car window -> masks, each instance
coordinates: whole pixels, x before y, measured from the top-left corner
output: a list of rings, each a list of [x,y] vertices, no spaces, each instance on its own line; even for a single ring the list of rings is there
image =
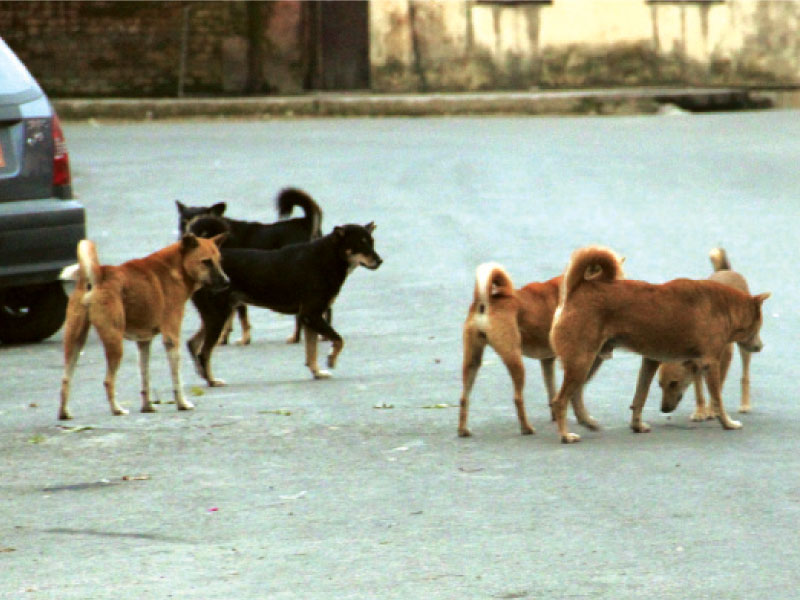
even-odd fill
[[[13,102],[28,101],[39,96],[42,92],[35,80],[22,63],[0,37],[0,104]]]

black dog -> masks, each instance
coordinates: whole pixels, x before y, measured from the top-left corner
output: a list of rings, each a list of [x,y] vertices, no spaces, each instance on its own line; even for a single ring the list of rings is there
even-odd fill
[[[251,248],[267,250],[277,249],[290,244],[305,242],[319,238],[321,234],[322,211],[319,206],[307,193],[295,188],[286,188],[280,192],[276,199],[276,205],[280,221],[268,224],[257,222],[239,220],[223,217],[227,204],[222,202],[206,207],[189,207],[176,200],[179,217],[179,229],[181,235],[188,231],[189,223],[202,217],[213,217],[222,220],[222,225],[205,220],[202,226],[209,226],[217,232],[207,236],[198,227],[193,230],[196,236],[211,237],[224,231],[229,233],[224,248]],[[237,344],[249,344],[251,327],[248,319],[246,305],[240,305],[237,309],[243,335]],[[300,341],[300,327],[298,322],[295,328],[294,334],[286,340],[292,344]],[[287,219],[295,206],[302,208],[304,216],[299,218]],[[223,343],[227,342],[230,324],[224,330]]]
[[[338,226],[329,234],[310,242],[292,245],[270,251],[247,249],[222,248],[222,267],[230,281],[230,287],[223,292],[215,293],[200,289],[193,297],[202,320],[202,327],[187,343],[190,355],[194,360],[198,373],[212,386],[225,384],[212,376],[210,362],[211,354],[233,308],[242,303],[268,308],[277,312],[297,315],[304,329],[306,346],[306,363],[315,378],[324,378],[330,375],[327,371],[320,370],[317,364],[317,339],[320,334],[332,341],[332,349],[326,364],[332,369],[343,346],[343,339],[324,318],[324,314],[335,300],[348,274],[359,265],[375,271],[383,261],[375,251],[372,233],[375,228],[374,222],[363,226],[352,224]]]

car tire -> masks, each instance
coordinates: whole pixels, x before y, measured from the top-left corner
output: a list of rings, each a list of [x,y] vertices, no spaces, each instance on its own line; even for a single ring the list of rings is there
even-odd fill
[[[13,288],[0,291],[0,342],[11,344],[38,342],[49,337],[59,330],[64,323],[68,298],[60,282],[53,282],[46,284]]]

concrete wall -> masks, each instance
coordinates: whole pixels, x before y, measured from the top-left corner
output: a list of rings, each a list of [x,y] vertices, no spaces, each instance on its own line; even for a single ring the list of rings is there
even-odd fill
[[[715,2],[648,2],[644,0],[555,0],[551,3],[516,3],[507,5],[471,0],[372,0],[370,9],[372,81],[374,89],[386,91],[435,90],[520,89],[531,87],[564,87],[675,84],[710,85],[800,85],[800,1],[730,0]]]

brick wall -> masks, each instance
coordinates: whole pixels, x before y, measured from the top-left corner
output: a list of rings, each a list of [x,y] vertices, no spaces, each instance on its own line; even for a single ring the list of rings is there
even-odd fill
[[[0,34],[27,65],[46,91],[54,97],[83,96],[177,96],[180,86],[186,95],[291,92],[302,88],[304,64],[301,21],[302,6],[300,2],[186,2],[46,1],[18,2],[0,1]],[[253,47],[259,53],[256,72],[251,68]],[[259,36],[258,44],[253,43],[253,35]]]

